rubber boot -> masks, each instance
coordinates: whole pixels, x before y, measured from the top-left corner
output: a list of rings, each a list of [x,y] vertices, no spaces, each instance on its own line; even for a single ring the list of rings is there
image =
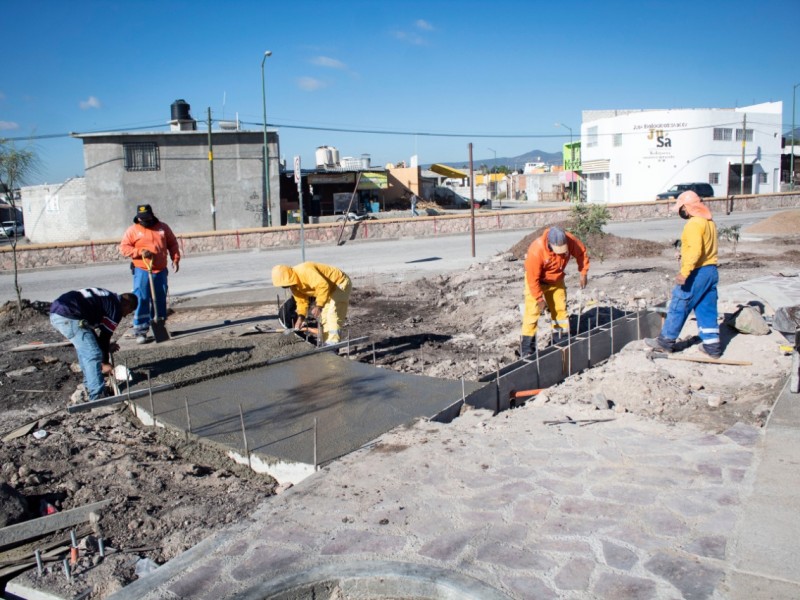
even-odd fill
[[[533,345],[535,340],[535,336],[522,336],[520,346],[520,357],[523,358],[532,354],[533,354],[534,350]]]

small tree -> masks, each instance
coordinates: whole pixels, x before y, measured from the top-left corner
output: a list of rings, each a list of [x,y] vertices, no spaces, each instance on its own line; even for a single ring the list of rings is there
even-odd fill
[[[734,255],[738,254],[737,253],[737,248],[738,242],[740,238],[740,233],[741,225],[737,224],[719,229],[719,236],[729,242],[732,243]]]
[[[0,139],[0,189],[4,189],[7,203],[12,207],[16,224],[16,205],[14,190],[37,172],[39,165],[38,155],[31,149],[19,149],[9,140]],[[16,249],[18,240],[16,234],[9,236],[12,252],[12,256],[14,267],[14,285],[17,297],[17,314],[21,317],[22,305],[21,289],[18,278],[18,261]]]
[[[575,203],[571,209],[571,214],[574,224],[569,230],[582,240],[593,234],[600,235],[604,235],[603,228],[612,217],[605,205],[599,204],[595,204]]]

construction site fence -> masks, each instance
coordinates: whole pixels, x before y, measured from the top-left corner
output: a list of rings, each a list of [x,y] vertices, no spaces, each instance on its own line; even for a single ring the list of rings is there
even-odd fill
[[[304,224],[302,234],[306,245],[334,245],[356,240],[391,239],[455,235],[472,231],[472,213],[465,211],[457,214],[430,215],[407,218],[382,218],[345,223]],[[119,239],[105,239],[45,244],[26,244],[20,241],[13,250],[9,244],[0,248],[0,271],[13,270],[15,258],[18,270],[98,263],[128,262],[119,252]],[[282,226],[208,232],[180,233],[180,223],[173,223],[183,258],[192,254],[215,253],[240,250],[264,250],[274,248],[298,247],[301,242],[301,224]],[[553,207],[514,209],[481,209],[474,212],[474,227],[476,231],[531,230],[569,218],[572,204]],[[779,193],[703,199],[715,214],[800,207],[800,191]],[[633,221],[668,217],[672,200],[605,205],[612,221]]]

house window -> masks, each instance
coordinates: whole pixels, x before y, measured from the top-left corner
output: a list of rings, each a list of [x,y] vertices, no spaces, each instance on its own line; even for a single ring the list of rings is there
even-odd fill
[[[594,126],[587,129],[587,147],[596,147],[598,144],[598,126]]]
[[[124,167],[126,171],[156,171],[160,170],[160,156],[158,144],[152,142],[136,143],[123,144],[124,158]]]
[[[758,174],[759,178],[758,180],[760,184],[764,184],[768,183],[768,176],[767,172],[762,172]]]
[[[618,188],[619,187],[622,185],[622,175],[621,173],[617,173],[616,175],[615,173],[615,184]]]
[[[620,133],[615,133],[613,137],[613,145],[614,147],[618,147],[622,146],[622,134]]]
[[[732,141],[732,128],[713,128],[713,141]]]
[[[753,129],[746,129],[745,141],[753,141]],[[741,129],[736,129],[736,141],[742,141],[743,136],[742,134],[743,130]]]
[[[709,173],[708,183],[713,185],[714,184],[719,184],[719,173],[717,172],[711,172],[713,173]]]

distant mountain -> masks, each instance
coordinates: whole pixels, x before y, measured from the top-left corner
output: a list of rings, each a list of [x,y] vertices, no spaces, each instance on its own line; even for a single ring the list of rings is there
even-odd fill
[[[563,161],[561,152],[552,153],[539,150],[532,150],[532,151],[513,157],[501,157],[477,158],[473,158],[473,167],[477,170],[480,166],[485,165],[491,168],[495,166],[506,166],[513,169],[515,168],[521,170],[527,162],[541,162],[547,165],[560,165]],[[468,169],[469,165],[467,161],[460,161],[458,162],[444,162],[448,165],[460,169]],[[429,168],[430,164],[420,166],[423,168]]]

